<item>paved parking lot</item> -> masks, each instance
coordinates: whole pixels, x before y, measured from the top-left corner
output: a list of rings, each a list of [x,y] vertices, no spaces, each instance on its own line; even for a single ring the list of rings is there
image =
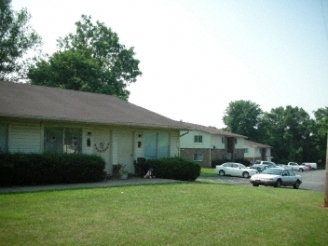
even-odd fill
[[[53,190],[74,189],[84,188],[103,187],[115,186],[132,185],[150,184],[167,183],[182,182],[180,181],[164,179],[146,179],[133,177],[126,180],[115,179],[99,182],[92,183],[72,184],[55,185],[35,186],[9,187],[0,187],[0,194],[3,193],[28,192],[35,191]],[[316,171],[296,172],[295,173],[302,175],[303,181],[299,189],[308,190],[319,191],[323,192],[325,183],[325,170],[314,170]],[[244,178],[225,176],[219,176],[215,177],[201,177],[196,180],[202,181],[202,180],[215,182],[226,183],[241,185],[245,185],[252,186],[249,180]]]
[[[295,173],[301,175],[303,180],[301,185],[299,189],[307,190],[320,191],[324,192],[325,180],[325,170],[312,170],[314,171],[298,172],[295,171]],[[249,185],[251,186],[249,179],[245,179],[240,177],[220,176],[216,176],[218,177],[207,177],[209,178],[202,177],[198,179],[201,180],[210,180],[214,182],[229,183],[234,184],[245,185]]]

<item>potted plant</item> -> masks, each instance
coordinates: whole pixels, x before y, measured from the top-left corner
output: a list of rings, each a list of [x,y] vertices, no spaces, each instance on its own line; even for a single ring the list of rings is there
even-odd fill
[[[122,165],[122,164],[120,165],[119,174],[121,179],[127,179],[128,177],[128,172],[126,168],[126,165]]]

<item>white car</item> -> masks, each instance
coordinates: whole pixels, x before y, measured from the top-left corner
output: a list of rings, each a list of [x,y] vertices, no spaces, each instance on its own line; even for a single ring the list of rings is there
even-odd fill
[[[238,163],[235,163],[229,162],[221,165],[217,165],[215,169],[215,172],[221,176],[229,175],[232,176],[239,176],[244,178],[248,178],[255,174],[259,173],[258,172],[257,170],[248,168],[242,164]]]
[[[288,169],[296,170],[297,171],[301,171],[301,172],[309,170],[309,167],[304,165],[300,165],[297,163],[293,162],[289,162],[287,166],[288,166]]]
[[[306,163],[302,163],[302,165],[307,166],[308,166],[311,171],[312,169],[315,170],[317,169],[317,163],[313,163],[305,162]]]
[[[269,167],[276,167],[276,164],[274,162],[268,161],[262,161],[258,160],[253,164],[260,164],[263,165],[261,164],[266,165]]]
[[[261,185],[278,187],[283,186],[293,186],[297,190],[302,182],[302,178],[300,175],[296,175],[291,169],[275,168],[267,168],[269,169],[265,169],[262,173],[254,175],[250,178],[250,182],[254,185],[252,186],[257,186]]]

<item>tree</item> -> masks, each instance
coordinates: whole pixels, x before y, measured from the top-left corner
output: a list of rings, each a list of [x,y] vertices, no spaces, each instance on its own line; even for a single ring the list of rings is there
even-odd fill
[[[87,54],[72,50],[60,52],[54,53],[52,57],[50,57],[49,61],[42,60],[37,63],[35,67],[31,67],[28,73],[28,77],[36,84],[41,84],[47,86],[65,88],[84,91],[102,92],[99,81],[102,72],[97,62]]]
[[[321,108],[315,111],[314,114],[316,119],[318,132],[318,136],[316,146],[318,148],[316,148],[319,152],[320,157],[323,157],[325,153],[325,162],[324,162],[326,166],[325,175],[326,175],[325,182],[324,203],[324,207],[328,207],[328,107],[324,107],[326,108]],[[326,143],[326,147],[324,149],[324,143]]]
[[[316,123],[314,127],[313,136],[313,148],[317,153],[317,161],[318,159],[320,163],[325,163],[326,153],[326,147],[325,149],[327,135],[328,127],[328,107],[324,108],[319,108],[318,110],[314,111],[314,115],[316,120]]]
[[[37,47],[41,44],[41,39],[36,33],[28,24],[31,16],[28,13],[26,9],[16,12],[11,9],[11,0],[0,0],[0,80],[17,81],[20,75],[24,74],[23,68],[25,63],[29,60],[22,57],[30,50]]]
[[[227,125],[227,130],[232,132],[246,136],[253,141],[258,141],[259,139],[258,123],[263,112],[262,111],[259,105],[253,102],[249,101],[240,100],[238,101],[230,102],[229,105],[225,111],[223,118],[223,122]]]
[[[262,141],[266,140],[266,143],[272,146],[272,153],[276,162],[279,161],[283,163],[291,161],[300,162],[313,159],[314,153],[311,149],[314,121],[310,119],[310,115],[301,108],[288,106],[286,108],[280,107],[271,110],[270,113],[264,113],[263,117],[259,125],[259,129],[264,133]]]
[[[44,60],[39,61],[35,66],[30,68],[28,75],[31,80],[32,84],[59,87],[68,89],[81,90],[118,96],[122,99],[127,100],[130,92],[126,89],[127,85],[136,81],[137,76],[141,75],[139,68],[139,61],[133,57],[135,55],[133,47],[128,49],[123,45],[120,44],[117,34],[113,32],[102,23],[97,21],[95,25],[91,22],[91,18],[82,14],[82,21],[76,22],[76,34],[70,34],[64,38],[58,39],[58,43],[59,51],[51,56],[48,61]]]

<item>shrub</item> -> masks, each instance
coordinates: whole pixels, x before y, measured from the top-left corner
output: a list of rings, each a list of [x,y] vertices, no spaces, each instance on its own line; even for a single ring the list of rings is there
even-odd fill
[[[147,160],[143,165],[144,165],[143,169],[147,169],[152,168],[154,169],[154,175],[159,178],[163,178],[170,179],[188,181],[194,181],[199,177],[201,168],[197,162],[187,160],[180,158],[174,157],[176,158],[171,158],[151,159]]]
[[[102,176],[105,163],[101,157],[97,156],[78,154],[66,155],[68,154],[26,154],[18,153],[12,154],[6,153],[4,154],[0,154],[0,186],[17,185],[30,185],[49,184],[70,183],[99,181]]]

